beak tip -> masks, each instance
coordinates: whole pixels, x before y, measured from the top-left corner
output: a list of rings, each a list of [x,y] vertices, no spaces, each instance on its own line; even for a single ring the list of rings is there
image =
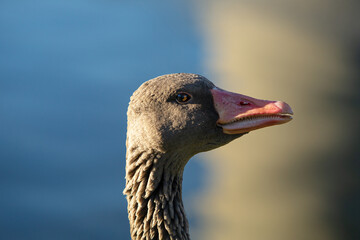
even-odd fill
[[[282,113],[284,113],[288,114],[293,115],[293,112],[290,106],[286,103],[282,101],[278,101],[274,103],[278,108],[282,110]]]

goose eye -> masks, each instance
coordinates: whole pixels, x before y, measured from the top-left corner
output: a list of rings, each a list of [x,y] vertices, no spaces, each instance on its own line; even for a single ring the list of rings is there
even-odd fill
[[[179,103],[184,103],[190,100],[191,98],[191,96],[189,94],[185,93],[178,93],[176,96],[176,101]]]

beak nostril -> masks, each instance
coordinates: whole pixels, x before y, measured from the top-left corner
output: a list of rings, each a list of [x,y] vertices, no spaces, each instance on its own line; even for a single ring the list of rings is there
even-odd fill
[[[242,106],[249,105],[250,105],[250,103],[245,101],[240,101],[238,105]]]

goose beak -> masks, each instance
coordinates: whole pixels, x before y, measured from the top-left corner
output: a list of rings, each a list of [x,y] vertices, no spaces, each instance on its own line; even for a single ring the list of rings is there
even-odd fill
[[[293,112],[291,108],[287,103],[280,101],[274,101],[262,100],[239,94],[230,92],[217,88],[213,88],[211,91],[214,102],[214,106],[220,118],[217,121],[217,125],[223,128],[223,132],[227,134],[237,134],[246,133],[258,129],[270,126],[282,124],[288,122],[292,119]]]

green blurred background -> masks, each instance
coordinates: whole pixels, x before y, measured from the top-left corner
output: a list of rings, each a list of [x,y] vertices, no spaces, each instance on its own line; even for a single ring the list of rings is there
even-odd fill
[[[199,204],[205,218],[205,223],[199,234],[201,239],[252,239],[260,240],[311,239],[315,240],[360,239],[360,158],[358,150],[360,146],[359,136],[360,120],[360,47],[360,30],[359,1],[281,1],[211,1],[210,5],[203,1],[197,6],[205,12],[201,21],[206,39],[207,65],[218,84],[227,89],[266,99],[280,99],[290,103],[295,113],[294,120],[287,125],[257,131],[208,155],[210,165],[213,170],[208,179],[207,191],[198,200],[207,204]]]
[[[126,110],[130,95],[142,82],[159,75],[176,72],[193,72],[206,76],[221,88],[263,99],[282,100],[290,104],[295,112],[294,120],[288,124],[256,131],[222,148],[196,156],[187,165],[184,175],[184,197],[192,239],[221,240],[243,239],[252,240],[351,240],[360,239],[360,33],[359,1],[307,0],[236,1],[227,0],[147,1],[55,1],[19,1],[0,1],[0,239],[129,239],[125,197],[121,194],[124,185]]]

